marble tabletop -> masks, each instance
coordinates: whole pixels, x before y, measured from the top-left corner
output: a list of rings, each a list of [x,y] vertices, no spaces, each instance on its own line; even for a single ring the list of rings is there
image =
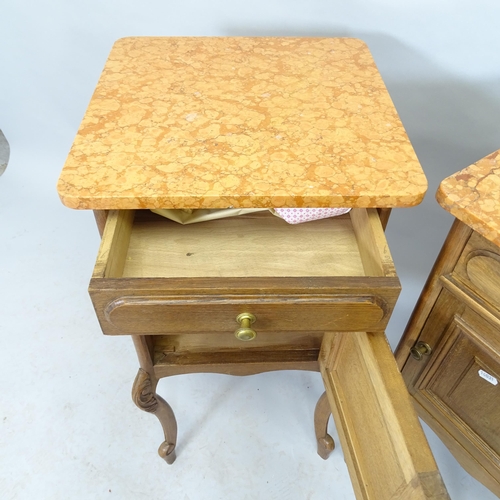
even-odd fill
[[[436,197],[441,206],[450,213],[489,240],[500,246],[500,149],[466,168],[456,173],[442,181],[437,192]]]
[[[58,192],[64,204],[75,209],[307,207],[404,207],[418,204],[426,192],[427,182],[418,160],[367,46],[360,40],[350,38],[137,37],[118,40],[113,47],[77,134],[58,183]]]

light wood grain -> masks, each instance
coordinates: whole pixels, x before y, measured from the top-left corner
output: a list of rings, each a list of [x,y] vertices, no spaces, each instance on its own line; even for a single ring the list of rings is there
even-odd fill
[[[443,420],[441,416],[436,418],[432,413],[428,411],[429,405],[423,406],[416,400],[414,400],[414,405],[420,418],[428,424],[450,451],[462,467],[470,474],[500,498],[500,481],[496,472],[491,473],[491,469],[486,463],[482,455],[474,456],[464,444],[462,439],[456,439],[455,435],[450,433],[448,428],[442,425]]]
[[[444,340],[445,333],[451,321],[451,314],[461,314],[465,308],[464,304],[458,301],[456,297],[445,289],[441,291],[433,309],[436,313],[435,315],[431,313],[424,324],[420,333],[419,340],[428,344],[433,351],[431,356],[424,356],[420,361],[408,355],[402,372],[404,379],[410,393],[413,394],[416,389],[415,382],[422,373],[423,373]]]
[[[440,283],[466,306],[477,312],[487,319],[500,330],[500,319],[497,309],[491,306],[490,302],[482,300],[481,296],[478,296],[467,287],[464,287],[462,283],[454,278],[454,276],[442,276],[440,279]]]
[[[389,220],[392,210],[391,208],[378,208],[377,211],[378,212],[381,224],[384,230],[385,231],[388,224]]]
[[[400,288],[377,210],[354,210],[354,221],[348,216],[291,227],[270,215],[259,214],[218,221],[192,226],[179,226],[146,211],[123,214],[110,214],[90,291],[103,331],[112,334],[131,334],[141,341],[140,355],[141,365],[147,369],[153,388],[159,378],[178,374],[207,372],[246,375],[274,370],[319,370],[320,342],[327,331],[357,331],[365,328],[382,333],[394,307]],[[193,264],[192,269],[177,268],[176,252],[185,251],[184,244],[192,240],[202,248],[207,242],[211,250],[210,258]],[[234,337],[237,313],[250,312],[258,318],[252,326],[258,334],[255,341],[243,344]],[[320,451],[325,458],[332,447],[326,432],[329,411],[324,399],[316,413],[316,432],[322,444]],[[250,245],[232,246],[226,243],[232,239],[244,239],[247,233],[251,235]],[[227,260],[232,260],[233,271],[227,276],[222,272]],[[173,453],[170,437],[160,453]],[[371,405],[363,410],[368,416],[379,408]],[[276,224],[283,226],[282,239],[274,228]],[[430,478],[425,484],[433,484],[432,472],[424,471]],[[300,270],[296,276],[286,265]],[[209,231],[207,238],[202,234],[204,225]],[[318,262],[311,261],[310,256],[319,258]]]
[[[350,330],[357,325],[377,331],[383,331],[389,319],[400,290],[398,278],[337,277],[325,278],[318,277],[284,278],[191,278],[92,278],[89,290],[103,333],[111,335],[135,334],[200,333],[207,331],[223,333],[234,329],[236,316],[246,311],[257,315],[256,332],[288,331],[326,331],[339,328]]]
[[[383,228],[376,209],[369,209],[358,208],[350,210],[350,217],[352,222],[352,226],[356,237],[360,255],[366,276],[396,276],[396,272],[385,236]]]
[[[386,318],[385,305],[378,303],[377,297],[357,295],[313,295],[309,294],[297,296],[274,296],[268,297],[247,295],[238,297],[192,295],[188,298],[173,295],[162,297],[141,296],[137,297],[121,297],[108,304],[104,312],[106,320],[122,334],[204,333],[231,332],[237,328],[236,318],[239,314],[247,312],[255,315],[258,319],[252,327],[257,331],[264,333],[282,331],[300,331],[304,332],[336,330],[355,331],[363,328],[382,329]]]
[[[467,264],[467,273],[471,281],[486,297],[490,297],[495,304],[500,304],[500,261],[497,254],[490,254],[485,253],[475,256],[470,259]]]
[[[479,234],[475,232],[473,232],[456,266],[455,271],[456,275],[460,277],[466,286],[470,288],[478,295],[486,300],[500,312],[500,249],[495,245]]]
[[[185,351],[194,352],[200,352],[242,350],[246,351],[251,350],[270,349],[284,347],[300,349],[307,348],[319,349],[321,345],[321,341],[323,336],[323,332],[295,332],[291,331],[267,333],[261,333],[256,326],[257,335],[254,340],[245,342],[236,338],[234,331],[238,325],[234,321],[234,328],[225,333],[198,333],[170,335],[158,335],[152,336],[154,346],[154,350],[157,360],[165,352],[181,352]]]
[[[494,385],[480,377],[479,369],[500,380],[500,340],[498,336],[498,327],[494,326],[481,314],[466,306],[445,290],[437,301],[436,309],[429,317],[426,327],[440,333],[442,339],[434,347],[432,355],[418,375],[416,373],[411,380],[409,367],[404,370],[405,376],[420,411],[425,410],[425,419],[438,434],[446,436],[445,442],[452,452],[470,473],[498,495],[500,491],[500,446],[498,418],[498,410],[500,403],[500,385]],[[448,297],[453,297],[453,301],[448,300],[445,308],[442,300]]]
[[[440,437],[464,468],[493,492],[500,497],[500,445],[498,423],[498,409],[500,405],[500,385],[493,385],[478,374],[481,369],[500,381],[500,316],[498,296],[498,260],[500,253],[497,247],[456,219],[429,278],[398,348],[399,361],[405,381],[421,416]],[[408,356],[408,350],[419,340],[431,346],[431,354],[418,360]]]
[[[96,223],[100,235],[102,238],[104,231],[105,227],[108,213],[108,210],[93,210],[94,215]]]
[[[159,445],[158,453],[168,464],[172,464],[176,458],[177,426],[176,418],[172,409],[166,401],[156,393],[158,378],[155,373],[153,365],[151,338],[136,335],[132,336],[141,367],[138,372],[132,388],[132,398],[137,407],[142,410],[155,415],[158,419],[162,427],[164,435],[164,441]]]
[[[291,351],[281,350],[279,351],[268,351],[266,356],[250,357],[239,355],[227,355],[227,353],[199,354],[191,356],[187,354],[180,356],[176,359],[167,359],[155,366],[155,374],[159,378],[182,374],[199,373],[214,373],[241,376],[245,376],[272,371],[287,370],[319,371],[318,359],[318,350]]]
[[[395,352],[395,356],[400,370],[402,370],[410,355],[410,349],[414,345],[421,330],[441,291],[442,287],[439,282],[440,276],[450,273],[456,265],[472,233],[471,229],[460,221],[455,219],[448,235],[427,280],[400,341]]]
[[[319,399],[315,408],[314,417],[314,425],[317,444],[317,453],[322,459],[326,460],[334,449],[335,447],[335,443],[332,437],[328,433],[328,422],[331,415],[331,411],[326,391],[325,391]]]
[[[312,243],[321,241],[317,261],[325,263],[321,267],[314,261],[310,268],[304,260],[302,247],[283,253],[270,238],[269,228],[284,227],[284,239],[300,242],[305,233],[297,226],[291,226],[269,214],[257,214],[214,222],[215,232],[223,241],[226,237],[225,228],[234,236],[251,227],[256,240],[262,239],[258,253],[252,245],[242,247],[231,263],[235,274],[247,274],[247,260],[268,258],[267,264],[251,266],[259,277],[205,276],[210,263],[205,263],[199,273],[175,269],[175,258],[170,256],[171,249],[178,249],[178,242],[171,234],[180,234],[182,242],[189,233],[202,247],[204,238],[191,230],[191,226],[180,226],[148,211],[110,213],[90,290],[94,305],[103,330],[107,334],[138,334],[221,333],[234,331],[236,315],[247,311],[257,315],[257,332],[357,331],[361,330],[384,331],[401,287],[385,250],[387,245],[377,213],[374,209],[363,219],[376,245],[380,245],[381,270],[390,276],[365,276],[350,216],[308,223],[316,239]],[[280,262],[288,260],[294,263],[301,259],[305,276],[292,276]],[[214,260],[224,266],[233,253],[224,253],[226,246],[219,246],[221,255],[214,254]],[[148,262],[146,267],[136,266],[134,272],[141,276],[126,277],[129,262]],[[276,266],[275,276],[266,276],[265,270]],[[342,259],[345,252],[351,256],[351,261]],[[156,241],[161,246],[156,249],[151,241]],[[125,253],[127,263],[121,273]],[[209,223],[196,225],[200,229]],[[152,244],[138,243],[142,239]],[[201,274],[191,278],[187,274]],[[350,270],[354,275],[344,276]],[[138,242],[134,250],[134,237]],[[265,256],[260,252],[267,249]]]
[[[425,372],[416,384],[419,391],[419,400],[424,397],[431,399],[438,412],[449,421],[449,427],[455,429],[454,434],[466,436],[469,442],[469,448],[477,456],[478,449],[491,465],[499,462],[500,456],[500,422],[498,415],[500,404],[500,362],[495,359],[499,344],[496,331],[483,322],[479,316],[467,310],[462,317],[455,317],[446,336],[446,342],[429,365]],[[480,370],[497,380],[497,386],[480,376]]]
[[[98,278],[111,277],[121,277],[123,272],[134,215],[134,211],[110,211],[107,218],[107,222],[103,233],[100,248],[98,254],[93,276]]]
[[[316,276],[362,276],[364,272],[349,216],[310,222],[306,224],[292,225],[270,214],[242,216],[184,226],[158,216],[144,220],[138,220],[133,226],[123,277],[250,277],[254,276],[269,277]]]
[[[321,371],[357,499],[445,499],[449,498],[395,362],[384,334],[361,333],[331,333],[325,335],[319,361]]]

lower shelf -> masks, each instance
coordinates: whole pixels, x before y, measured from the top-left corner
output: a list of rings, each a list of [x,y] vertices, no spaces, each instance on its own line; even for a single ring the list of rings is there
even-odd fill
[[[283,370],[296,370],[319,371],[318,359],[319,353],[319,348],[306,348],[300,349],[278,349],[274,350],[264,349],[249,349],[203,352],[190,351],[174,352],[159,352],[155,350],[155,362],[154,366],[155,374],[158,378],[187,373],[219,373],[235,375],[249,375],[268,371]]]

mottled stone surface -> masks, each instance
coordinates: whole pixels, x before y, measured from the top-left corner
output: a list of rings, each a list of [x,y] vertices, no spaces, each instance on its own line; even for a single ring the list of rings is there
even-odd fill
[[[500,150],[480,160],[474,164],[447,178],[441,183],[436,196],[438,201],[443,208],[489,240],[500,246]]]
[[[58,190],[64,205],[79,209],[276,207],[384,207],[411,206],[421,202],[427,187],[425,176],[367,47],[361,40],[346,38],[145,38],[123,38],[114,45],[77,135],[58,183]]]
[[[2,175],[6,168],[9,160],[10,154],[10,148],[8,143],[4,135],[0,129],[0,175]]]

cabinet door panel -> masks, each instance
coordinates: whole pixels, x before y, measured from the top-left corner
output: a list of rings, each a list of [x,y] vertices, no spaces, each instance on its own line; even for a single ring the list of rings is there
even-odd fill
[[[466,439],[493,463],[500,464],[500,365],[496,360],[495,350],[497,333],[491,325],[470,310],[466,310],[462,316],[454,316],[445,334],[446,342],[429,364],[417,383],[416,388],[420,394],[419,400],[422,404],[434,406],[434,413],[439,412],[455,435],[461,434],[458,439]]]
[[[326,390],[357,499],[445,499],[449,498],[404,384],[389,346],[383,333],[359,333],[329,333],[324,336],[319,361]]]
[[[405,381],[419,415],[436,433],[463,467],[500,498],[500,249],[456,219],[428,280],[397,349],[398,361]]]
[[[465,310],[465,306],[454,296],[446,290],[442,290],[417,340],[427,343],[431,347],[432,351],[431,356],[424,356],[419,360],[409,356],[402,371],[404,379],[410,393],[413,394],[417,389],[417,382],[423,373],[428,373],[429,365],[434,359],[441,348],[441,346],[446,340],[445,333],[453,319],[454,314],[460,314]]]

